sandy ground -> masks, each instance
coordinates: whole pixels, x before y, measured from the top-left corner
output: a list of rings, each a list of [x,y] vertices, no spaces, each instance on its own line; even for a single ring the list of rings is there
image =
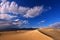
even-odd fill
[[[51,37],[55,40],[60,40],[60,29],[48,28],[42,28],[38,30],[45,34]]]
[[[54,39],[50,37],[46,35],[45,35],[37,30],[31,30],[27,31],[23,30],[25,31],[21,30],[19,31],[14,31],[4,32],[0,32],[0,40],[52,40]]]

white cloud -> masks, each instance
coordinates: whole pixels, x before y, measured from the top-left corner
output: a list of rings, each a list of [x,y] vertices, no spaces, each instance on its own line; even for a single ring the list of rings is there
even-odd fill
[[[60,22],[56,22],[56,23],[49,25],[49,27],[56,28],[60,28]]]
[[[5,20],[1,19],[3,20],[0,20],[0,29],[3,29],[8,27],[11,28],[18,28],[16,27],[20,28],[23,23],[21,20],[13,21]]]
[[[23,20],[17,19],[13,21],[12,24],[17,25],[19,28],[22,24],[23,26],[29,24],[28,20]]]
[[[35,7],[34,7],[28,10],[24,16],[24,17],[28,17],[27,18],[29,17],[32,18],[39,15],[39,13],[40,15],[43,9],[43,6],[37,6]]]
[[[5,28],[11,26],[10,21],[9,22],[6,20],[0,20],[0,30]]]
[[[6,2],[8,0],[1,0],[2,2]]]
[[[19,19],[15,19],[17,20],[13,20],[15,21],[19,21]]]
[[[32,8],[20,6],[17,5],[19,4],[15,4],[17,3],[13,1],[11,2],[10,2],[6,0],[1,0],[0,7],[0,19],[4,19],[9,20],[12,18],[17,17],[17,16],[10,15],[9,13],[18,14],[22,15],[24,17],[28,18],[32,18],[38,16],[40,13],[41,15],[41,13],[43,10],[43,6],[35,6]],[[22,22],[17,19],[18,20],[14,20],[18,22],[15,23],[15,22],[12,24],[19,24],[19,26],[23,24],[22,23],[28,24],[27,23],[29,22],[27,20],[23,21]]]
[[[17,17],[15,16],[11,16],[7,14],[0,14],[0,19],[4,19],[9,20],[12,18]]]
[[[19,14],[27,18],[29,17],[32,18],[39,15],[39,13],[40,15],[43,10],[43,6],[37,6],[32,8],[20,6],[17,5],[19,4],[15,4],[17,3],[13,1],[11,2],[10,2],[6,0],[1,0],[2,2],[0,4],[0,14],[4,14],[4,16],[7,12],[8,13]],[[9,15],[10,14],[8,14],[8,15]]]
[[[12,16],[6,13],[10,12],[9,11],[9,6],[10,2],[6,2],[5,0],[2,0],[2,3],[0,5],[0,19],[4,19],[9,20],[12,18],[16,17],[17,16]],[[3,3],[3,1],[4,1],[4,2]]]
[[[42,20],[37,23],[40,24],[47,22],[46,21],[46,20]]]
[[[15,21],[3,20],[4,19],[0,20],[0,30],[6,28],[21,28],[23,26],[27,26],[28,22],[28,20],[22,20],[24,21],[17,19]]]
[[[19,6],[18,12],[21,14],[24,14],[22,15],[26,14],[26,13],[30,8]]]
[[[44,20],[39,21],[42,23],[43,23],[46,21]]]
[[[2,23],[4,24],[0,23],[0,27],[5,27],[3,26],[7,27],[11,25],[12,24],[6,23]]]
[[[24,20],[23,23],[25,24],[29,24],[28,20]]]
[[[12,2],[11,3],[9,9],[9,11],[16,14],[17,12],[18,14],[18,6],[14,1]]]
[[[24,23],[20,20],[19,20],[12,22],[13,25],[17,25],[17,27],[19,27]]]
[[[3,2],[3,0],[0,4],[0,10],[1,8],[0,13],[9,13],[18,14],[22,14],[26,12],[29,8],[27,7],[18,6],[14,1],[10,2],[8,1],[4,2],[6,1]]]

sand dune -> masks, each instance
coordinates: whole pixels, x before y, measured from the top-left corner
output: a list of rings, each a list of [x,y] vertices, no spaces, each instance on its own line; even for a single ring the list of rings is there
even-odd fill
[[[41,28],[38,30],[46,35],[51,37],[55,40],[60,40],[60,29],[52,28]]]
[[[29,30],[27,31],[23,30],[19,30],[21,31],[16,31],[18,32],[14,31],[4,32],[0,32],[0,40],[52,40],[54,39],[50,37],[45,35],[45,34],[42,33],[37,30]]]

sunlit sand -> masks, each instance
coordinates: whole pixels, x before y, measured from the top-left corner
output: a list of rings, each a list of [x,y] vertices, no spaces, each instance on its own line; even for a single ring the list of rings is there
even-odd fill
[[[24,31],[26,30],[21,30],[19,31],[15,31],[5,32],[1,32],[0,36],[0,40],[54,40],[50,37],[45,35],[37,30],[32,30]]]

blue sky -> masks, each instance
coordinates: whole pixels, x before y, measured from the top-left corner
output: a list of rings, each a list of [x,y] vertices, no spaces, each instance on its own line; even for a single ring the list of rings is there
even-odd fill
[[[18,8],[20,5],[21,7],[25,7],[26,9],[33,9],[34,7],[39,7],[39,8],[42,8],[42,10],[36,13],[39,13],[38,15],[37,14],[32,16],[31,14],[30,16],[27,16],[27,15],[24,17],[22,15],[23,15],[23,12],[21,16],[17,11],[17,14],[14,14],[14,12],[7,13],[10,15],[18,16],[10,19],[8,20],[17,20],[18,18],[19,20],[23,20],[23,21],[25,20],[28,21],[28,23],[24,25],[23,25],[23,27],[27,27],[28,26],[28,27],[47,27],[49,25],[57,22],[60,22],[60,0],[6,0],[10,2],[14,1],[18,5]],[[41,11],[43,11],[41,12]],[[26,13],[24,12],[26,14]],[[2,1],[3,2],[3,1]],[[34,12],[34,11],[33,11]],[[26,16],[27,16],[27,17]]]

